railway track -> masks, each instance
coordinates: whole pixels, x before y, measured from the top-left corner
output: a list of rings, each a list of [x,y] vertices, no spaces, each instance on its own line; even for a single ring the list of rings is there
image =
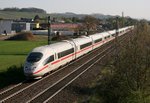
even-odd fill
[[[8,102],[15,103],[32,102],[36,102],[40,101],[44,102],[44,100],[50,100],[45,98],[46,97],[45,94],[50,93],[48,96],[51,95],[50,99],[51,98],[62,89],[66,87],[62,87],[65,85],[67,86],[68,85],[72,82],[78,77],[86,70],[85,68],[87,68],[94,64],[95,63],[89,61],[96,61],[97,58],[100,58],[100,54],[103,58],[102,54],[105,54],[106,51],[113,47],[113,46],[106,47],[109,45],[111,45],[111,41],[104,46],[100,47],[100,48],[93,51],[86,55],[85,55],[78,59],[70,63],[69,65],[65,66],[62,68],[40,80],[33,82],[29,82],[23,81],[25,82],[21,83],[14,87],[10,88],[7,90],[0,93],[0,102],[5,102],[10,103]],[[94,56],[92,55],[97,53],[100,52],[99,55],[99,56],[95,56],[92,60],[91,58]],[[42,98],[42,97],[45,99],[38,99],[39,97]],[[66,78],[68,77],[70,78],[66,80]],[[102,51],[105,47],[106,49]],[[85,63],[83,62],[88,61]],[[76,75],[79,74],[81,74],[80,75]],[[65,79],[66,81],[64,82]]]
[[[56,95],[61,91],[75,80],[85,72],[89,69],[96,63],[100,60],[114,49],[114,47],[112,50],[112,46],[109,47],[105,49],[105,50],[101,52],[97,55],[90,59],[80,66],[74,70],[70,73],[68,74],[64,77],[52,85],[48,88],[41,92],[33,98],[30,100],[26,102],[28,103],[45,103],[55,96]]]

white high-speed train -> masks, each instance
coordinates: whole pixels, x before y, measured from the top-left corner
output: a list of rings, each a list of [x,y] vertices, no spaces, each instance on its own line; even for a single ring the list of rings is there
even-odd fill
[[[114,39],[115,38],[116,30],[110,30],[110,31],[99,33],[87,36],[83,36],[75,39],[70,40],[66,40],[49,45],[47,45],[35,48],[31,51],[27,57],[24,67],[24,73],[26,77],[31,78],[40,78],[47,73],[58,68],[59,67],[75,59],[91,51],[96,48],[97,48],[106,43]],[[118,30],[119,35],[118,36],[122,35],[126,33],[134,28],[134,26],[129,26],[127,27],[122,28]]]

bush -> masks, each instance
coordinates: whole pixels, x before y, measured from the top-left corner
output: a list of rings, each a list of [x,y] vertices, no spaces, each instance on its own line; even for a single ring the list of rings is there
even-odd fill
[[[9,85],[18,83],[24,80],[25,78],[24,74],[23,73],[23,67],[21,64],[18,68],[16,65],[12,65],[14,66],[9,67],[6,72],[0,72],[0,79],[1,83],[0,84],[0,88],[2,88]]]
[[[18,34],[17,34],[14,36],[7,39],[8,40],[27,40],[28,41],[36,39],[35,38],[33,34],[29,32],[22,32]]]
[[[130,37],[129,41],[125,44],[120,44],[117,48],[119,52],[115,53],[114,58],[109,61],[114,61],[109,64],[108,63],[107,68],[108,69],[107,73],[103,74],[103,78],[99,80],[97,84],[94,88],[95,88],[94,96],[91,97],[90,103],[95,103],[92,101],[98,101],[99,99],[99,103],[149,103],[150,93],[150,45],[150,28],[145,22],[141,22],[141,23],[137,25],[137,28]]]

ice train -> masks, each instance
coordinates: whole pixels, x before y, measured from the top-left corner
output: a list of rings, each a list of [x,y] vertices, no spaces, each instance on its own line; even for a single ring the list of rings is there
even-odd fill
[[[84,36],[70,40],[66,40],[52,44],[34,48],[29,54],[26,59],[26,61],[24,67],[24,73],[27,78],[40,78],[44,75],[48,73],[73,60],[91,51],[96,48],[97,48],[106,43],[114,39],[115,38],[116,30],[110,30],[110,31],[99,33],[87,36]],[[127,26],[129,27],[120,28],[118,31],[118,36],[120,36],[128,32],[134,28],[134,26]]]

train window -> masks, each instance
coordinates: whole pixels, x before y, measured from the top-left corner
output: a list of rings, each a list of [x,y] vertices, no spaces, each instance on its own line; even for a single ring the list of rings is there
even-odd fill
[[[114,34],[111,35],[114,36],[115,36],[115,32]]]
[[[74,48],[73,48],[66,50],[62,52],[58,53],[58,58],[59,58],[63,57],[72,53],[74,53]]]
[[[32,54],[31,52],[27,58],[27,62],[32,62],[30,63],[37,62],[42,58],[43,54],[39,52],[32,52]]]
[[[95,40],[94,43],[98,43],[98,42],[102,41],[102,38]]]
[[[82,49],[91,45],[92,45],[92,42],[91,42],[84,44],[80,46],[80,49]]]
[[[54,55],[53,55],[49,57],[44,61],[44,65],[45,65],[53,61],[54,61]]]
[[[110,34],[109,36],[104,37],[104,39],[110,38]]]

